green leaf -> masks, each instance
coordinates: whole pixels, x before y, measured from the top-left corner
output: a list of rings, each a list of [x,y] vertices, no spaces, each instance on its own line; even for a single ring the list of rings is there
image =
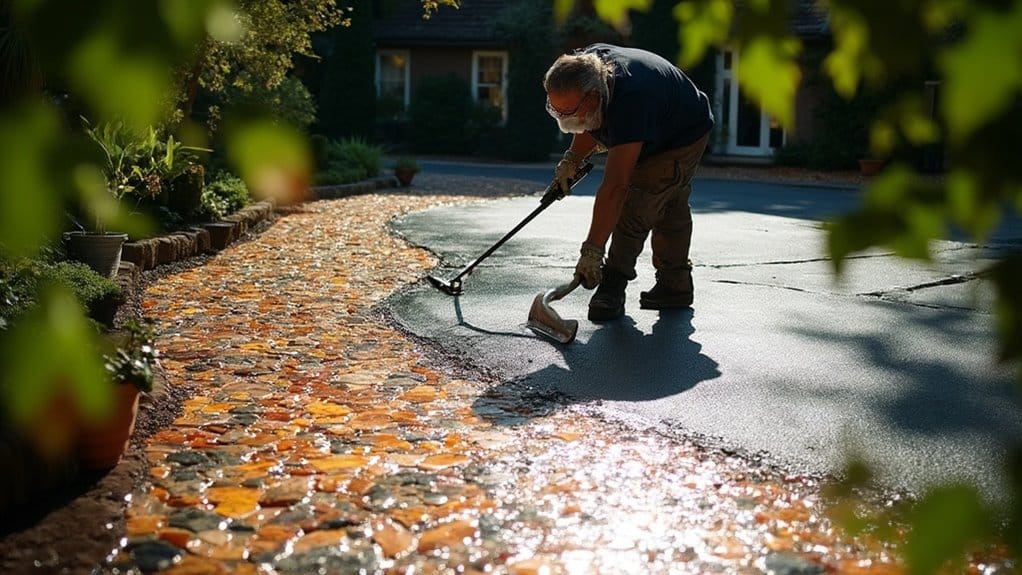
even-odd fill
[[[1005,14],[976,7],[974,16],[968,24],[965,39],[949,48],[937,60],[946,80],[941,110],[947,122],[951,140],[958,142],[964,141],[978,128],[1006,110],[1016,96],[1022,83],[1022,24],[1022,2],[1013,2],[1013,12]]]
[[[937,573],[950,562],[954,572],[960,572],[960,567],[970,546],[979,540],[991,530],[989,513],[974,486],[952,485],[937,488],[927,494],[910,513],[911,530],[907,538],[904,551],[909,572],[916,575]]]
[[[787,129],[793,129],[795,116],[794,103],[795,97],[801,77],[801,69],[796,59],[801,47],[799,40],[792,36],[778,37],[756,36],[747,44],[742,46],[741,61],[738,72],[739,79],[751,99],[759,103],[763,110],[775,118]]]
[[[574,6],[574,0],[554,0],[554,13],[555,21],[559,23],[559,24],[565,22],[568,16],[571,12]]]
[[[621,29],[625,27],[628,23],[628,12],[632,10],[647,11],[652,4],[652,0],[594,0],[594,7],[599,18],[611,24],[616,28]]]
[[[881,64],[869,51],[870,43],[870,31],[868,21],[857,11],[841,6],[835,6],[831,8],[830,21],[834,39],[834,49],[824,60],[824,69],[832,79],[835,90],[849,100],[855,95],[864,74],[878,74]]]
[[[169,62],[143,52],[133,53],[126,47],[118,45],[118,39],[112,31],[102,31],[95,34],[75,50],[69,61],[69,75],[75,87],[98,110],[100,115],[107,118],[120,117],[131,126],[140,129],[160,122],[165,114],[165,99],[172,85]]]
[[[734,4],[729,0],[688,0],[677,4],[673,11],[675,19],[680,23],[678,37],[681,55],[680,61],[681,67],[690,67],[701,61],[709,47],[726,44],[734,16]]]
[[[272,198],[283,204],[293,203],[304,199],[311,178],[312,164],[308,141],[301,133],[289,127],[263,120],[245,122],[228,128],[228,148],[231,159],[238,168],[242,177],[254,195],[262,199]]]
[[[50,148],[59,136],[59,121],[53,110],[40,104],[30,104],[12,108],[0,117],[0,149],[5,150],[0,156],[0,246],[12,255],[31,255],[44,243],[54,238],[59,231],[61,190],[53,179],[49,162]]]
[[[95,334],[77,300],[63,287],[51,286],[43,289],[37,304],[0,339],[0,357],[6,367],[0,377],[0,397],[14,423],[27,426],[58,394],[69,393],[80,412],[86,417],[95,418],[105,415],[112,405],[111,387],[103,367]]]

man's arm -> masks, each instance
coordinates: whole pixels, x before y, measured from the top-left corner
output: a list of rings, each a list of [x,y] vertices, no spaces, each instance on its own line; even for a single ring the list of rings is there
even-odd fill
[[[634,142],[615,146],[609,149],[603,179],[597,191],[593,209],[593,214],[586,242],[599,248],[604,248],[620,217],[627,194],[628,185],[642,147],[642,142]],[[583,135],[594,141],[588,134],[576,135],[573,145]]]

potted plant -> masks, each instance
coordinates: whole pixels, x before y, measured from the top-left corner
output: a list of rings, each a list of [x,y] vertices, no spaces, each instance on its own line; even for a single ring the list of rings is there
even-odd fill
[[[409,187],[415,174],[421,169],[417,161],[412,158],[406,157],[401,157],[396,159],[393,169],[395,175],[399,181],[402,187]]]
[[[105,470],[116,466],[127,447],[137,416],[140,392],[151,392],[154,379],[154,370],[158,364],[158,352],[155,346],[155,335],[151,324],[130,320],[124,324],[121,331],[113,336],[114,348],[104,355],[104,365],[115,390],[113,407],[108,416],[98,421],[84,422],[80,426],[78,439],[80,459],[85,468],[92,470]]]

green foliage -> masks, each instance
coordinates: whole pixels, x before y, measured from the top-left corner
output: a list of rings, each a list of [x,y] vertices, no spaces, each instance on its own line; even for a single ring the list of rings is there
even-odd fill
[[[556,125],[545,113],[545,93],[538,79],[543,77],[555,51],[554,41],[555,35],[550,16],[549,2],[542,0],[529,0],[510,4],[499,14],[494,30],[505,40],[509,48],[508,83],[507,91],[508,103],[508,114],[505,130],[505,156],[511,160],[532,161],[545,160],[551,150],[556,132]]]
[[[222,24],[202,42],[191,61],[179,69],[178,77],[180,98],[187,116],[191,115],[192,105],[200,89],[211,94],[223,94],[231,89],[239,99],[239,92],[275,92],[285,83],[294,66],[296,55],[316,59],[310,36],[315,32],[329,29],[341,23],[344,17],[342,9],[332,0],[242,0],[237,3],[239,11],[216,15],[224,18],[213,21]],[[216,108],[209,113],[214,122],[220,117]]]
[[[83,308],[93,312],[120,294],[120,288],[114,280],[100,276],[84,263],[68,261],[51,261],[47,259],[35,259],[23,258],[13,262],[0,261],[0,328],[16,323],[17,319],[34,306],[43,286],[56,285],[67,291]]]
[[[233,213],[250,203],[251,197],[248,188],[243,180],[231,174],[221,173],[215,176],[204,188],[201,196],[200,217],[208,221],[215,221]]]
[[[319,172],[315,176],[315,184],[323,186],[330,185],[337,185],[357,182],[366,179],[366,171],[360,166],[350,166],[339,168],[332,168]]]
[[[317,113],[314,99],[302,81],[290,75],[273,87],[254,86],[249,89],[231,88],[223,98],[226,106],[257,112],[265,116],[276,118],[291,126],[304,131],[316,121]]]
[[[413,173],[418,173],[421,169],[419,163],[414,158],[403,156],[395,159],[392,169],[399,170],[409,171]]]
[[[499,122],[499,112],[487,103],[478,104],[473,101],[468,83],[455,75],[424,78],[413,97],[409,112],[412,130],[411,137],[413,149],[423,153],[473,154],[478,146],[481,137]]]
[[[105,369],[113,384],[134,385],[141,391],[148,392],[152,390],[154,378],[154,369],[157,365],[159,355],[155,342],[155,330],[151,323],[132,320],[122,325],[118,331],[111,336],[115,348],[103,355]]]
[[[360,167],[364,172],[366,177],[374,177],[379,175],[383,149],[379,146],[370,143],[362,137],[353,136],[345,138],[339,141],[332,142],[328,145],[327,154],[331,166],[353,166]]]
[[[375,62],[375,47],[372,36],[372,16],[370,7],[368,3],[355,7],[350,14],[350,26],[336,28],[332,35],[333,49],[331,54],[324,59],[325,68],[322,89],[319,95],[320,120],[318,130],[334,138],[353,136],[368,137],[373,133],[373,120],[376,113]]]

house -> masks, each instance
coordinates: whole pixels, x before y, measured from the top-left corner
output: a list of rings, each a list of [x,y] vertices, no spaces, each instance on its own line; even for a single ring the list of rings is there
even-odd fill
[[[428,20],[423,20],[421,3],[416,0],[374,2],[373,37],[376,44],[376,80],[377,92],[384,109],[399,105],[406,110],[416,87],[424,78],[452,74],[468,80],[474,100],[486,100],[507,116],[508,51],[494,35],[491,25],[497,15],[508,4],[502,0],[470,0],[457,9],[442,7]]]
[[[374,3],[373,36],[376,47],[376,85],[382,110],[406,110],[418,84],[426,77],[453,74],[465,79],[470,84],[473,98],[490,102],[507,118],[507,76],[509,52],[493,32],[492,23],[507,3],[501,0],[465,0],[460,9],[443,7],[428,20],[423,20],[421,3],[416,0],[393,0]],[[700,86],[711,95],[718,126],[708,153],[725,156],[769,160],[776,149],[788,142],[809,138],[814,130],[813,104],[819,96],[817,88],[804,85],[798,93],[796,127],[788,134],[780,125],[743,96],[736,80],[741,58],[739,51],[725,50],[716,54],[712,85]],[[814,0],[797,0],[790,27],[808,45],[829,42],[829,27],[824,13],[817,8]]]

